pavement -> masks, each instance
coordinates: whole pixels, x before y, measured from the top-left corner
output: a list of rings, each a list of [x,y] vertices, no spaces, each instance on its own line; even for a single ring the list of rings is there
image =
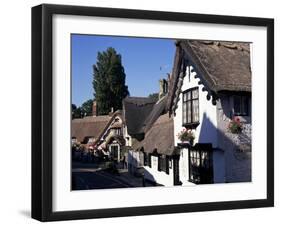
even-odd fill
[[[118,169],[118,173],[113,173],[105,169],[105,164],[89,163],[74,162],[72,165],[72,189],[75,190],[98,189],[113,188],[123,188],[136,187],[151,186],[155,186],[154,184],[147,182],[149,181],[144,181],[142,177],[137,177],[130,174],[127,169]]]

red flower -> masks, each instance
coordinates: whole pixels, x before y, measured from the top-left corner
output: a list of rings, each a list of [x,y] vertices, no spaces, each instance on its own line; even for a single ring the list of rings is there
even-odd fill
[[[237,117],[234,117],[233,121],[239,124],[240,124],[240,118],[236,116]]]

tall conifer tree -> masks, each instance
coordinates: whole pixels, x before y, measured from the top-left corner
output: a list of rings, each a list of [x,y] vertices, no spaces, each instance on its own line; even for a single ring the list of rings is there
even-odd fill
[[[93,67],[93,81],[94,95],[97,102],[97,111],[99,115],[108,114],[111,110],[112,107],[115,111],[122,108],[122,101],[129,93],[128,88],[125,84],[126,77],[124,69],[122,65],[121,56],[122,55],[118,54],[114,48],[111,47],[106,50],[107,51],[99,52],[98,51],[97,62]]]

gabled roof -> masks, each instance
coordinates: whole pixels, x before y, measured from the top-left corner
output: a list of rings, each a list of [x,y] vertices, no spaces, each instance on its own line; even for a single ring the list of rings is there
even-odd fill
[[[156,102],[156,101],[150,98],[138,97],[128,97],[123,100],[124,112],[124,118],[127,126],[128,132],[131,136],[132,135],[142,134],[148,131],[160,115],[164,113],[166,105],[167,96],[165,96]]]
[[[183,40],[179,43],[185,53],[192,62],[195,67],[204,78],[208,84],[210,89],[211,89],[215,92],[224,91],[244,91],[251,92],[251,74],[250,51],[250,44],[243,42],[210,41]]]
[[[133,135],[144,133],[145,120],[151,112],[156,101],[151,98],[145,97],[127,97],[123,100],[124,118],[125,122],[127,126],[127,128],[128,134]]]
[[[151,127],[145,134],[145,138],[140,142],[135,144],[134,148],[140,150],[142,147],[145,152],[150,153],[151,153],[155,151],[159,154],[172,155],[174,151],[174,128],[173,117],[170,117],[168,113],[165,114],[160,116],[159,116],[157,120],[155,121]]]
[[[146,152],[151,153],[156,150],[158,154],[172,155],[174,148],[174,131],[173,118],[169,116],[167,112],[166,107],[168,96],[166,95],[156,102],[153,101],[148,98],[126,98],[123,103],[124,105],[124,116],[129,134],[132,135],[140,134],[144,134],[144,137],[141,141],[135,140],[133,144],[133,149],[138,150],[142,149]]]
[[[155,103],[152,110],[148,116],[146,118],[144,123],[144,127],[143,129],[145,133],[152,127],[154,123],[160,116],[166,112],[167,95],[163,97]]]
[[[116,111],[113,115],[109,116],[110,115],[91,116],[83,117],[85,118],[73,119],[72,122],[71,129],[71,133],[72,137],[76,137],[79,142],[83,142],[83,140],[87,137],[92,137],[96,139],[95,143],[100,139],[103,134],[111,124],[113,120],[117,115],[121,117],[122,116],[122,112],[120,111]]]
[[[240,42],[212,41],[186,40],[178,40],[176,43],[176,50],[173,69],[170,82],[168,93],[167,108],[170,112],[176,110],[184,77],[186,74],[186,66],[190,64],[200,80],[207,90],[209,95],[213,97],[212,102],[215,104],[218,93],[223,91],[240,92],[251,92],[251,73],[250,50],[250,43]]]

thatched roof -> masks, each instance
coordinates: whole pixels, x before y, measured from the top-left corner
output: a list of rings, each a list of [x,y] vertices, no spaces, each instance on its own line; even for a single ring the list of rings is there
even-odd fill
[[[208,83],[210,87],[209,88],[216,92],[223,91],[246,91],[251,92],[251,76],[250,53],[250,48],[249,43],[235,42],[229,42],[221,41],[217,42],[213,41],[204,41],[186,40],[182,40],[180,44],[185,53],[188,57],[193,63],[198,71],[200,71]]]
[[[144,151],[150,153],[154,152],[156,150],[158,154],[172,155],[174,151],[174,124],[173,119],[174,118],[170,117],[168,113],[165,114],[160,116],[154,123],[150,129],[146,132],[145,137],[143,140],[135,145],[134,148],[139,150],[143,148]]]
[[[156,101],[151,98],[141,97],[127,97],[123,100],[124,118],[125,122],[127,126],[128,134],[133,135],[144,133],[145,123],[145,121],[148,116],[151,112]]]
[[[91,137],[95,138],[96,142],[100,139],[103,134],[110,125],[115,117],[116,115],[122,116],[122,112],[120,111],[116,111],[113,115],[109,116],[109,115],[94,116],[90,116],[79,119],[74,119],[72,120],[71,133],[72,137],[76,137],[76,138],[79,142],[83,142],[85,138],[90,137]]]
[[[250,44],[242,42],[211,41],[189,40],[179,40],[175,42],[177,47],[174,60],[174,64],[168,93],[167,109],[171,110],[175,110],[180,92],[187,64],[191,64],[197,75],[202,83],[207,89],[210,94],[216,99],[216,95],[220,92],[228,91],[235,92],[251,92],[251,75],[250,52]]]
[[[171,155],[174,150],[174,132],[173,118],[170,118],[166,110],[166,105],[168,96],[166,95],[156,102],[149,98],[144,98],[128,97],[123,101],[124,111],[124,116],[128,131],[130,135],[144,134],[144,138],[141,140],[134,140],[133,149],[138,150],[142,149],[146,152],[151,153],[156,150],[159,154]]]
[[[166,105],[167,96],[165,96],[160,99],[156,103],[154,99],[148,98],[128,97],[124,99],[123,103],[124,105],[124,116],[128,131],[130,135],[142,134],[147,132],[160,115],[164,113]]]

